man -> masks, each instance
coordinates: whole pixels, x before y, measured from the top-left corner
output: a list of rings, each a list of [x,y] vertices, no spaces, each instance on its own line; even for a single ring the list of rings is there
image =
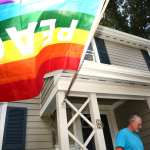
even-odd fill
[[[129,120],[129,122],[128,127],[123,129],[117,134],[115,144],[116,150],[144,150],[143,142],[142,141],[139,134],[138,133],[139,131],[142,127],[142,121],[141,117],[137,115],[133,115]]]

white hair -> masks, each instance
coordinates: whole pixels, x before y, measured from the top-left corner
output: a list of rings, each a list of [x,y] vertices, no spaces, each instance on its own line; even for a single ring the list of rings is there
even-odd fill
[[[135,114],[131,116],[128,121],[130,123],[134,121],[139,120],[139,119],[142,120],[142,119],[139,115]]]

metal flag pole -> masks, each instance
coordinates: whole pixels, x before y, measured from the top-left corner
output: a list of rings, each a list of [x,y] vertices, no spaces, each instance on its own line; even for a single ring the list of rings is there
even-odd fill
[[[67,91],[65,95],[65,98],[63,99],[67,99],[70,93],[71,89],[77,78],[82,67],[84,63],[84,59],[86,54],[86,52],[91,41],[94,35],[94,33],[100,21],[103,17],[103,15],[109,2],[109,0],[103,0],[103,4],[101,7],[100,5],[97,11],[97,15],[91,28],[93,29],[90,31],[90,34],[85,46],[81,59],[78,69],[74,74],[70,83]]]

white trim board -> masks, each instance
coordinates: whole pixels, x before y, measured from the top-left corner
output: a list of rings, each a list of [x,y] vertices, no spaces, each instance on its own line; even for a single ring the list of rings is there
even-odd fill
[[[1,108],[0,115],[0,150],[2,149],[3,139],[4,129],[5,125],[5,121],[7,109],[7,103],[3,103],[5,104],[0,104],[0,110]]]
[[[135,96],[146,97],[150,97],[150,87],[148,86],[132,86],[129,84],[112,84],[108,82],[92,82],[84,80],[80,80],[79,82],[78,78],[72,87],[71,92],[86,93],[96,93],[103,94],[122,95]],[[58,83],[58,90],[66,91],[68,88],[69,83],[70,79],[66,78],[67,79],[61,79]]]
[[[98,80],[102,80],[122,82],[128,83],[143,84],[150,85],[150,75],[148,71],[143,71],[136,69],[134,69],[126,67],[105,64],[93,62],[94,61],[89,61],[85,60],[81,70],[80,71],[78,76],[78,80],[80,78],[84,78],[89,80],[90,79]],[[59,78],[62,77],[72,78],[73,77],[73,73],[65,71],[66,72],[63,72]],[[58,74],[54,75],[54,80],[57,79],[57,75]],[[47,75],[47,77],[51,77],[49,76]]]
[[[111,41],[118,43],[119,43],[130,46],[131,47],[137,48],[139,49],[143,49],[147,50],[147,48],[150,48],[150,40],[146,39],[130,34],[123,32],[113,29],[103,26],[99,25],[95,34],[96,34],[97,37]]]

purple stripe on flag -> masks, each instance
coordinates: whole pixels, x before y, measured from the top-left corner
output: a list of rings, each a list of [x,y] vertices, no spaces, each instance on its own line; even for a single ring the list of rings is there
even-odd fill
[[[0,0],[0,4],[10,3],[14,2],[14,0]]]

